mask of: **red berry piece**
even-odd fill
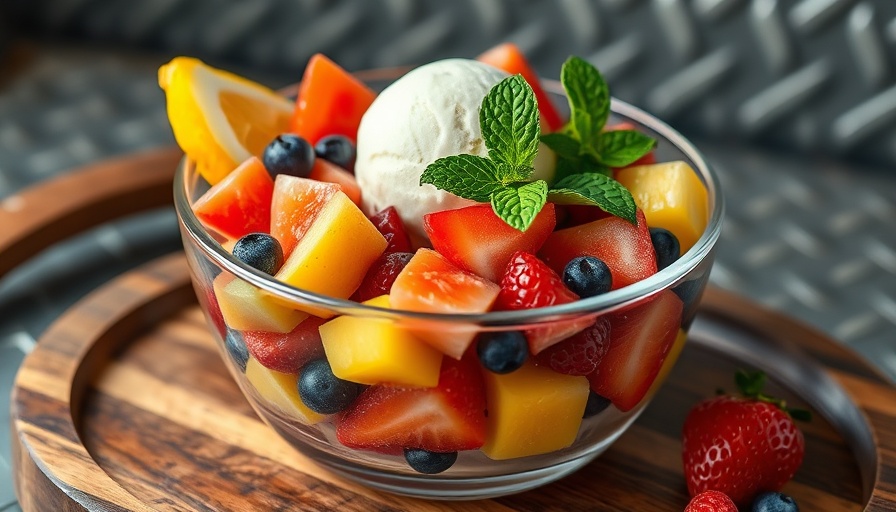
[[[684,423],[682,448],[685,478],[692,497],[709,489],[725,492],[738,506],[747,507],[760,492],[777,491],[792,478],[802,463],[804,452],[804,437],[787,411],[780,407],[781,403],[761,394],[761,385],[744,386],[743,381],[764,380],[764,375],[758,373],[739,378],[739,383],[748,396],[744,398],[722,396],[703,401],[690,411]]]
[[[702,493],[694,497],[686,507],[685,512],[738,512],[737,508],[732,500],[728,496],[723,493],[718,491],[710,490]]]
[[[391,288],[398,275],[405,267],[413,256],[413,253],[403,252],[385,253],[372,265],[361,284],[351,299],[359,302],[363,302],[382,295],[389,294]]]
[[[310,360],[323,356],[324,352],[318,328],[326,321],[314,316],[310,316],[288,333],[278,333],[258,331],[243,331],[243,338],[250,354],[262,365],[270,369],[284,373],[294,374]]]
[[[524,252],[516,252],[512,256],[500,281],[501,290],[495,303],[495,308],[502,310],[517,310],[544,307],[572,302],[579,298],[565,286],[559,275],[534,255]]]
[[[593,325],[574,335],[547,348],[538,354],[536,360],[538,364],[547,366],[559,373],[582,376],[588,375],[595,371],[609,349],[610,321],[604,317],[600,317]]]
[[[387,241],[388,245],[385,251],[386,253],[397,252],[411,252],[411,247],[410,240],[402,220],[394,206],[389,206],[370,217],[370,220]]]

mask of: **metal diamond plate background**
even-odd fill
[[[172,143],[155,69],[175,54],[191,54],[277,87],[297,80],[309,55],[321,50],[349,69],[417,63],[447,56],[472,56],[505,39],[519,44],[544,76],[556,76],[561,62],[572,52],[589,58],[605,72],[616,96],[644,107],[692,137],[721,175],[729,207],[712,281],[810,323],[859,350],[894,377],[896,372],[896,195],[896,0],[467,0],[262,0],[258,1],[190,0],[1,0],[0,9],[0,91],[0,201],[25,186],[102,158]],[[14,370],[46,326],[73,302],[116,274],[179,246],[173,211],[164,210],[108,225],[54,249],[0,283],[0,415],[5,417]],[[7,442],[0,440],[0,511],[15,510]],[[0,439],[6,439],[7,420],[0,416]]]

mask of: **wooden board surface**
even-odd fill
[[[635,510],[683,510],[688,499],[681,470],[679,432],[689,407],[721,386],[731,388],[730,375],[744,363],[700,343],[688,346],[667,384],[639,420],[608,452],[580,471],[553,484],[523,494],[475,502],[435,502],[399,497],[366,489],[327,472],[293,450],[256,417],[227,372],[193,298],[183,255],[172,255],[117,279],[71,310],[50,329],[24,365],[16,381],[13,415],[19,492],[24,510]],[[875,422],[881,466],[871,484],[874,494],[867,510],[893,510],[893,478],[895,392],[888,383],[849,351],[787,319],[761,312],[734,296],[713,290],[706,299],[704,314],[733,320],[733,311],[762,314],[757,320],[808,349],[839,362],[841,369],[829,371],[847,390],[860,395],[866,412]],[[816,410],[816,418],[803,428],[807,438],[806,463],[785,491],[795,496],[803,510],[859,511],[867,504],[860,468],[862,464],[840,434]],[[808,405],[801,398],[781,388],[775,390],[795,404]]]

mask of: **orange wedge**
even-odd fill
[[[208,66],[195,58],[177,57],[159,69],[159,84],[166,94],[168,117],[177,143],[189,158],[195,161],[200,174],[213,186],[249,157],[261,155],[265,147],[278,135],[287,131],[294,104],[272,90],[245,78]]]

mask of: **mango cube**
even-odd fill
[[[285,413],[296,418],[305,424],[312,425],[324,420],[329,417],[313,411],[302,402],[298,392],[297,383],[298,375],[283,373],[266,368],[255,359],[251,357],[247,360],[245,376],[261,397],[273,404]]]
[[[434,387],[438,385],[442,356],[440,352],[417,338],[405,329],[385,319],[344,315],[321,325],[319,329],[325,352],[334,374],[341,379],[364,384],[391,383],[419,387]],[[364,302],[368,305],[387,308],[391,305],[388,294]]]
[[[310,315],[306,313],[284,305],[278,302],[269,295],[252,285],[229,274],[221,273],[215,279],[213,283],[213,289],[225,322],[231,329],[246,331],[261,331],[283,333],[288,333]]]
[[[276,279],[301,289],[338,298],[348,298],[360,285],[368,269],[387,247],[387,241],[360,209],[340,190],[325,205],[276,275]],[[297,308],[323,318],[328,318],[334,315],[322,309],[300,304],[292,304]]]
[[[548,368],[537,366],[530,361],[516,371],[502,375],[483,370],[488,408],[486,443],[481,449],[485,455],[494,460],[501,460],[547,453],[570,446],[575,440],[581,423],[589,393],[589,384],[586,377],[560,374]]]
[[[682,254],[691,248],[702,234],[708,221],[708,202],[706,189],[699,177],[687,163],[680,161],[624,168],[618,171],[614,178],[629,189],[638,207],[643,210],[648,226],[666,228],[678,238]]]

